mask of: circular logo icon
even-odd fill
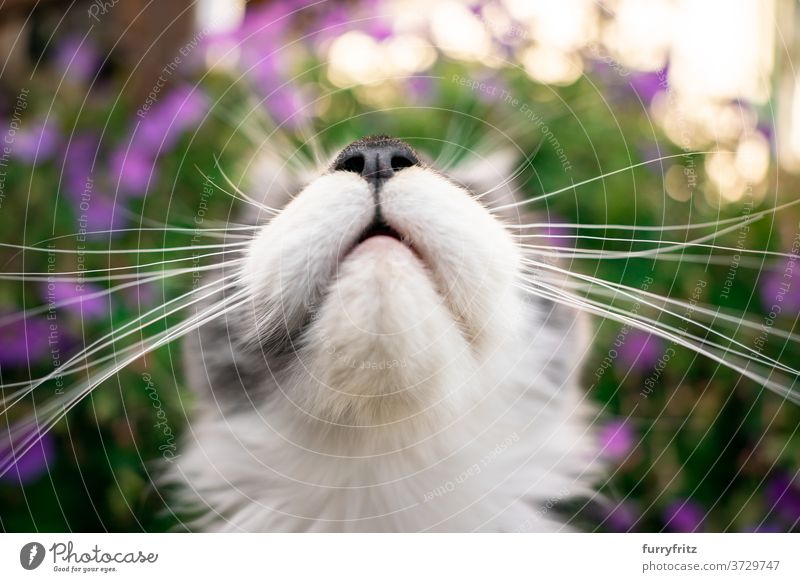
[[[20,562],[23,568],[27,570],[33,570],[40,566],[45,557],[45,549],[43,545],[37,542],[30,542],[23,546],[20,552]]]

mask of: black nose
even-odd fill
[[[403,141],[386,136],[371,136],[355,141],[342,150],[333,163],[332,169],[336,171],[348,171],[358,173],[376,188],[399,171],[410,166],[419,165],[419,158],[410,146]]]

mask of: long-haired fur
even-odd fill
[[[593,413],[579,388],[579,370],[588,335],[574,311],[524,292],[519,284],[523,252],[511,231],[521,218],[494,214],[490,207],[513,196],[507,171],[473,158],[447,176],[425,164],[402,169],[376,188],[357,173],[327,168],[283,200],[287,184],[274,181],[275,194],[263,193],[264,204],[278,210],[254,236],[232,293],[246,291],[246,305],[200,328],[185,341],[187,376],[198,397],[196,413],[186,435],[182,454],[168,470],[166,481],[179,484],[174,506],[195,516],[195,528],[216,531],[551,531],[563,528],[554,513],[543,509],[547,500],[588,495],[597,476],[596,447],[591,430]],[[396,236],[368,236],[379,221],[378,235],[388,229]]]

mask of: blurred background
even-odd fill
[[[797,198],[800,146],[799,6],[791,0],[453,0],[271,1],[7,0],[0,8],[0,266],[0,376],[5,392],[54,371],[94,340],[152,310],[197,284],[189,268],[174,276],[141,276],[167,268],[206,265],[216,238],[199,239],[193,228],[223,228],[242,215],[232,185],[248,185],[248,172],[264,155],[283,160],[279,171],[296,172],[362,135],[384,133],[405,139],[447,168],[468,153],[512,152],[523,197],[559,192],[532,205],[552,226],[546,232],[551,249],[638,250],[611,228],[584,230],[580,225],[677,225],[741,219]],[[613,474],[601,487],[603,500],[589,505],[553,500],[564,511],[577,511],[583,526],[595,531],[794,531],[800,521],[800,408],[761,386],[683,347],[611,321],[594,319],[593,352],[585,372],[588,396],[604,412],[600,434]],[[8,531],[161,531],[182,526],[151,481],[158,462],[177,456],[191,400],[180,382],[180,349],[170,344],[137,361],[102,383],[0,479],[0,529]],[[756,328],[736,328],[737,339],[791,366],[800,353],[789,335],[800,313],[800,282],[790,284],[800,246],[800,211],[791,206],[713,239],[727,254],[707,249],[686,260],[570,260],[569,269],[761,322],[774,330],[763,343]],[[7,415],[12,420],[94,373],[89,365],[62,376],[57,373]],[[109,280],[89,271],[145,264],[137,278]],[[689,240],[695,233],[653,231],[625,231],[625,238]],[[165,312],[136,337],[162,331],[180,319]],[[47,274],[87,271],[77,282]],[[746,254],[748,248],[788,255]]]

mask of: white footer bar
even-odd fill
[[[232,576],[226,580],[260,580],[391,581],[414,582],[432,580],[522,580],[577,579],[578,575],[590,580],[711,580],[800,581],[800,536],[786,534],[412,534],[5,534],[0,535],[0,580],[98,579],[119,581],[170,580],[169,576],[196,575],[211,580]]]

